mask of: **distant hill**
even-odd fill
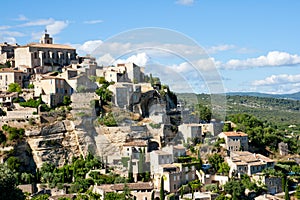
[[[233,96],[246,96],[261,97],[274,98],[287,99],[300,100],[300,92],[289,94],[269,94],[265,93],[251,92],[229,92],[231,93],[226,93],[226,95]]]
[[[299,93],[280,95],[276,95],[260,93],[246,93],[230,93],[226,94],[226,115],[241,113],[247,113],[255,116],[260,119],[264,121],[269,121],[276,124],[283,124],[287,125],[294,124],[300,125],[300,91]],[[179,100],[184,101],[187,107],[194,107],[195,104],[199,104],[211,106],[211,95],[207,94],[178,93],[177,96]],[[220,105],[213,105],[217,108],[223,106],[224,108],[224,104]]]

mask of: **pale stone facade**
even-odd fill
[[[22,71],[18,70],[15,70],[11,68],[4,68],[0,69],[0,90],[4,90],[4,91],[8,89],[8,85],[12,83],[17,83],[22,87],[24,87],[24,80],[26,80],[27,74]]]
[[[74,92],[72,87],[67,83],[65,79],[56,77],[54,76],[43,76],[35,82],[34,92],[35,97],[37,97],[41,96],[43,101],[50,106],[55,106],[63,102],[64,95],[65,96],[69,96]]]
[[[141,95],[141,86],[136,84],[128,83],[116,83],[114,84],[109,86],[108,88],[113,94],[112,98],[112,102],[117,106],[121,108],[129,108],[140,101]]]
[[[10,61],[13,61],[14,53],[14,49],[18,47],[18,45],[16,44],[1,43],[0,46],[0,64],[3,64],[7,62],[8,61],[11,62],[13,68],[15,63]]]
[[[159,173],[159,169],[160,165],[173,163],[173,155],[170,153],[161,150],[158,150],[150,152],[150,169],[152,174]]]
[[[15,66],[17,67],[23,65],[33,68],[41,66],[43,67],[43,73],[50,71],[56,70],[63,66],[70,65],[71,61],[76,59],[76,49],[72,47],[67,45],[55,44],[52,43],[52,39],[49,34],[45,34],[41,40],[41,43],[31,43],[24,46],[20,46],[15,49]]]
[[[225,142],[225,148],[230,152],[234,151],[238,151],[242,150],[244,151],[248,151],[248,135],[242,132],[223,132],[218,135],[219,138],[224,138]]]
[[[249,176],[253,175],[253,174],[262,172],[264,169],[269,168],[274,168],[274,161],[260,154],[253,154],[247,151],[234,151],[236,152],[231,152],[231,153],[230,157],[226,157],[226,160],[230,168],[229,176],[235,175],[234,174],[239,176],[243,174],[247,174]]]
[[[272,194],[274,194],[283,192],[282,183],[282,177],[278,176],[280,177],[271,176],[267,176],[261,173],[259,173],[254,175],[253,174],[252,179],[255,180],[259,185],[263,186],[264,184],[267,188],[267,193]]]
[[[183,137],[185,143],[186,143],[196,138],[200,139],[201,141],[202,137],[202,128],[201,124],[180,124],[182,125],[178,126],[178,134]]]

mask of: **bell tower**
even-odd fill
[[[47,29],[45,29],[45,32],[43,36],[41,37],[40,42],[42,44],[53,44],[53,38],[51,37],[50,36],[47,32]]]

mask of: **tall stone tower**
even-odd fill
[[[41,37],[40,42],[42,44],[53,44],[53,38],[51,37],[50,36],[47,32],[47,30],[45,30],[45,34]]]

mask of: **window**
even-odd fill
[[[0,80],[2,80],[2,75],[0,75]]]
[[[176,184],[174,184],[174,190],[176,190],[177,186],[176,188]]]

